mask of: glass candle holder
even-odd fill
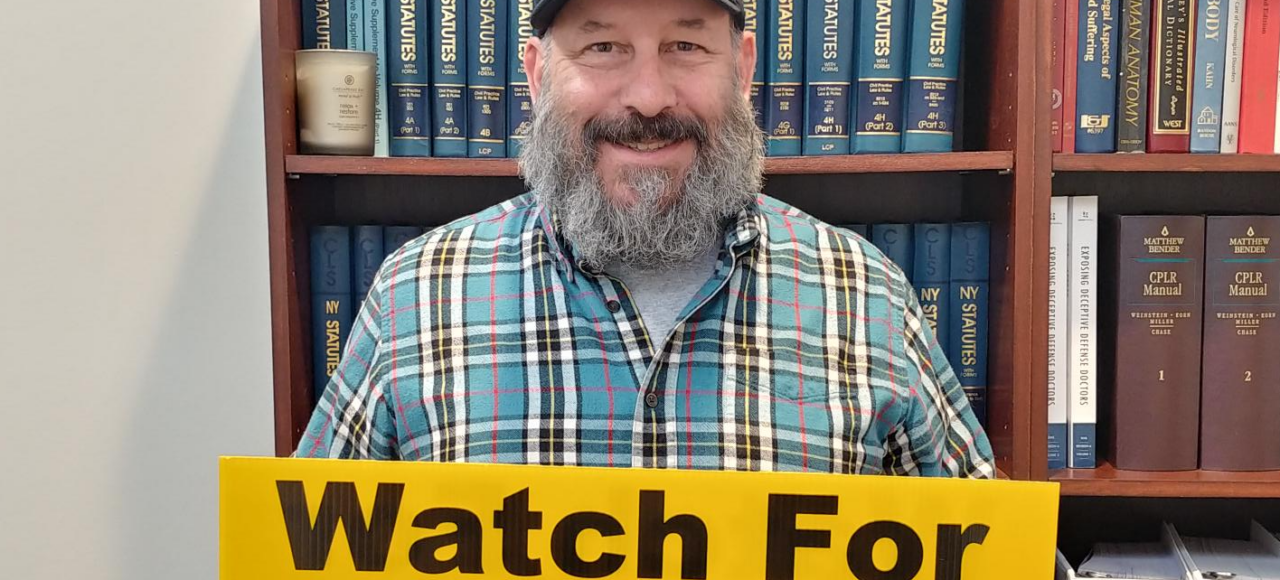
[[[370,52],[322,49],[309,49],[296,51],[295,70],[300,151],[305,154],[356,155],[372,156],[374,152],[374,127],[376,55]]]

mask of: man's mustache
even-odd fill
[[[606,118],[594,118],[587,122],[583,129],[584,143],[592,144],[602,141],[614,144],[660,141],[676,141],[692,139],[700,146],[705,145],[709,138],[710,133],[706,125],[696,118],[665,113],[650,118],[634,112],[620,117]]]

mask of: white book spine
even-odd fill
[[[1224,77],[1224,87],[1220,153],[1227,154],[1238,153],[1239,124],[1242,68],[1244,50],[1244,17],[1247,0],[1231,0],[1228,5],[1226,17],[1226,34],[1225,39],[1226,53]]]
[[[1048,468],[1053,469],[1067,468],[1067,458],[1070,448],[1068,436],[1068,402],[1066,397],[1067,363],[1067,332],[1069,323],[1068,306],[1068,264],[1070,248],[1070,197],[1056,197],[1051,199],[1049,262],[1048,370],[1047,374],[1048,394]]]
[[[1070,235],[1071,278],[1069,282],[1070,312],[1069,382],[1069,436],[1071,443],[1069,466],[1073,468],[1096,468],[1096,426],[1097,416],[1096,385],[1097,270],[1098,198],[1094,196],[1071,198],[1070,209],[1071,230]]]

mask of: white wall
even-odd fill
[[[5,2],[0,22],[0,406],[0,579],[212,579],[217,577],[217,456],[270,454],[272,450],[268,277],[258,0],[65,0]]]

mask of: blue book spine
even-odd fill
[[[1195,56],[1195,83],[1192,95],[1192,109],[1195,120],[1190,138],[1190,151],[1194,153],[1220,153],[1221,147],[1224,83],[1226,79],[1226,27],[1223,15],[1229,13],[1230,0],[1199,0],[1199,10],[1194,52]]]
[[[347,0],[303,0],[301,7],[302,40],[300,45],[304,49],[348,49],[346,32],[347,26]]]
[[[950,316],[947,321],[949,339],[946,350],[948,358],[976,416],[983,425],[987,425],[987,384],[990,232],[987,223],[958,223],[951,226],[951,249]]]
[[[809,0],[807,17],[805,97],[806,121],[803,148],[803,155],[844,155],[849,153],[849,127],[851,80],[853,76],[854,0]]]
[[[360,226],[354,228],[351,252],[354,296],[357,305],[363,301],[370,291],[377,272],[386,254],[384,250],[385,233],[383,226]]]
[[[390,125],[388,103],[388,61],[386,35],[387,25],[387,0],[364,0],[365,50],[376,54],[375,87],[374,134],[375,144],[374,155],[378,157],[389,157]]]
[[[764,27],[760,27],[761,16],[768,14],[769,5],[772,0],[744,0],[745,30],[756,35],[756,65],[752,80],[751,100],[757,124],[763,131],[765,125],[765,100],[766,74],[769,40],[769,31]]]
[[[871,229],[871,241],[888,259],[897,264],[910,282],[913,276],[913,262],[914,254],[913,250],[914,236],[911,225],[905,224],[872,224]]]
[[[510,0],[509,14],[512,19],[509,29],[508,94],[508,117],[509,133],[507,139],[507,154],[511,157],[519,157],[521,149],[531,127],[532,102],[528,76],[523,63],[527,41],[533,34],[530,18],[532,10],[533,0]]]
[[[350,254],[351,250],[350,232],[348,228],[336,226],[312,227],[310,239],[313,373],[313,383],[316,400],[322,395],[333,373],[337,370],[354,317],[351,287],[352,274]]]
[[[419,236],[424,232],[422,228],[407,226],[387,226],[383,228],[384,232],[383,244],[384,258],[397,251],[406,244]]]
[[[1116,151],[1117,66],[1115,58],[1118,45],[1118,30],[1115,20],[1114,0],[1079,0],[1079,10],[1077,74],[1076,153],[1111,153]]]
[[[903,106],[905,98],[904,83],[907,70],[909,7],[908,0],[859,0],[857,17],[856,85],[851,105],[851,118],[854,122],[851,149],[857,153],[899,153],[902,149]]]
[[[390,118],[391,134],[390,155],[400,157],[426,157],[431,156],[429,91],[428,32],[429,19],[428,0],[393,0],[398,7],[388,19],[389,62]]]
[[[958,77],[961,58],[963,7],[963,0],[912,0],[912,14],[905,128],[903,152],[950,152],[953,148]]]
[[[912,282],[918,294],[921,307],[938,343],[945,349],[949,343],[948,322],[950,318],[950,293],[951,233],[949,224],[915,224],[914,229],[914,272]]]
[[[468,157],[497,158],[506,157],[507,119],[506,103],[507,61],[506,45],[507,41],[507,0],[468,0],[467,51],[468,68],[467,81],[469,129],[468,136]]]
[[[802,153],[802,129],[804,125],[804,50],[805,0],[773,0],[769,13],[768,28],[769,32],[768,55],[766,66],[766,80],[767,84],[765,130],[767,141],[767,155],[772,156],[796,156]]]
[[[463,43],[466,26],[466,0],[432,0],[432,15],[431,90],[434,96],[431,100],[433,129],[433,154],[437,157],[467,157],[467,121],[466,96],[467,71],[466,56],[467,52]]]
[[[344,0],[346,7],[346,29],[347,47],[353,50],[367,50],[365,43],[364,2],[360,0]]]

